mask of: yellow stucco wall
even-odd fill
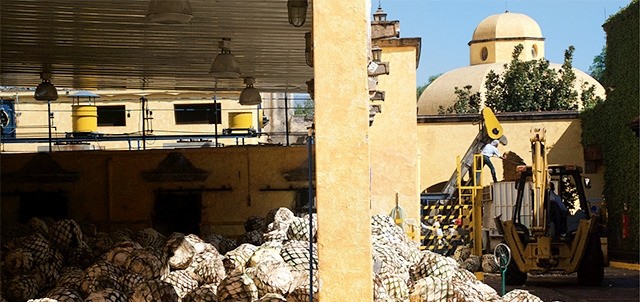
[[[455,170],[456,166],[455,160],[457,155],[463,156],[478,132],[478,126],[470,123],[456,122],[449,122],[445,123],[418,123],[419,146],[420,152],[425,155],[421,159],[420,188],[423,190],[443,181],[447,181]],[[505,134],[508,139],[508,146],[499,145],[499,150],[503,153],[510,151],[516,153],[529,165],[531,165],[530,138],[530,128],[535,127],[545,127],[548,153],[548,163],[553,164],[575,164],[584,167],[583,149],[581,143],[581,130],[580,121],[576,119],[547,120],[535,121],[501,121]],[[592,188],[586,191],[587,198],[601,198],[604,180],[601,166],[596,173],[583,175],[592,178]],[[499,159],[493,157],[492,162],[496,168],[498,180],[503,180],[503,162]],[[491,182],[491,177],[488,168],[484,168],[482,181],[485,186]]]
[[[208,134],[215,135],[215,126],[211,124],[175,124],[174,104],[197,104],[214,103],[213,99],[194,96],[187,99],[166,99],[166,94],[162,99],[149,96],[148,105],[149,110],[152,111],[150,124],[146,125],[146,130],[153,130],[150,135]],[[33,100],[33,95],[27,95],[23,94],[17,97],[18,101],[15,106],[16,111],[19,115],[17,119],[16,134],[18,138],[38,137],[43,138],[48,137],[47,120],[47,103]],[[98,126],[96,132],[100,134],[121,134],[140,135],[142,131],[142,123],[141,106],[138,96],[127,95],[120,97],[101,97],[96,104],[102,106],[111,106],[124,105],[126,110],[130,115],[126,120],[126,126]],[[51,103],[51,111],[54,116],[52,134],[52,138],[64,138],[67,133],[73,132],[72,113],[72,99],[62,96],[58,100]],[[252,127],[258,130],[257,111],[257,106],[242,106],[235,100],[226,99],[217,101],[221,106],[221,122],[217,128],[219,135],[226,128],[230,126],[230,114],[241,112],[252,113]],[[132,140],[131,143],[126,141],[115,141],[87,142],[92,149],[117,150],[137,149],[143,145],[140,141]],[[48,142],[36,144],[10,143],[3,145],[3,152],[35,152],[39,147],[47,147]],[[175,144],[177,140],[169,141],[155,141],[151,138],[147,142],[147,148],[162,148],[164,144]],[[236,145],[236,138],[220,138],[218,143],[228,145]],[[244,144],[257,144],[258,138],[244,138]],[[69,147],[54,146],[53,150],[69,150]],[[6,97],[17,98],[10,95]]]
[[[319,297],[320,301],[373,301],[373,266],[371,241],[370,178],[369,106],[367,65],[369,56],[370,32],[370,1],[326,0],[320,5],[313,5],[314,77],[314,86],[316,138],[318,236],[319,276],[322,286]]]
[[[21,192],[47,191],[56,192],[62,190],[68,193],[68,209],[70,217],[79,221],[91,221],[104,230],[125,226],[135,229],[151,226],[151,218],[157,190],[187,189],[202,190],[202,202],[201,233],[215,233],[231,236],[244,235],[243,222],[250,216],[264,217],[271,209],[281,207],[293,208],[296,190],[264,190],[268,188],[275,189],[302,188],[308,186],[306,181],[287,181],[282,174],[293,169],[306,167],[307,147],[246,147],[138,151],[134,154],[122,151],[55,152],[50,155],[62,168],[79,174],[79,179],[74,182],[42,183],[25,181],[12,181],[13,175],[22,171],[26,162],[37,154],[3,154],[1,163],[2,181],[2,223],[4,227],[17,219]],[[141,172],[156,169],[169,152],[181,152],[196,167],[211,174],[202,182],[150,182],[143,179]],[[215,191],[223,186],[232,189],[229,191]]]
[[[544,58],[545,52],[544,41],[532,40],[516,40],[512,41],[492,41],[470,44],[470,65],[493,63],[500,62],[507,63],[511,61],[514,49],[518,44],[522,44],[524,47],[519,59],[524,61]],[[487,59],[483,61],[481,55],[481,51],[483,47],[487,47],[488,53]],[[535,50],[536,57],[533,56],[533,50],[535,44]]]
[[[398,193],[399,204],[406,213],[408,219],[413,219],[416,224],[420,221],[419,195],[418,178],[419,157],[417,144],[418,136],[416,129],[416,96],[413,89],[405,89],[413,86],[406,83],[415,83],[416,55],[416,47],[383,47],[383,61],[390,61],[390,74],[379,76],[378,89],[385,91],[385,100],[382,104],[382,112],[375,115],[374,121],[370,129],[371,155],[371,188],[372,214],[389,214],[391,209],[395,207],[395,194]]]

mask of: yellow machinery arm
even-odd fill
[[[544,128],[533,128],[531,131],[531,135],[530,139],[531,143],[532,159],[532,170],[533,192],[533,219],[532,230],[534,233],[543,232],[546,224],[546,218],[544,214],[544,199],[548,181],[550,179],[548,170],[547,155],[545,147],[546,137],[545,139],[546,129]]]

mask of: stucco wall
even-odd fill
[[[419,157],[417,145],[418,136],[416,132],[416,96],[413,89],[407,89],[407,83],[415,83],[416,55],[416,47],[383,47],[383,61],[393,62],[390,66],[390,74],[378,76],[378,89],[385,91],[385,100],[382,104],[381,112],[375,115],[374,122],[370,128],[371,176],[371,188],[372,214],[389,214],[394,205],[397,192],[399,204],[410,219],[414,219],[415,224],[420,221],[419,195],[418,180]]]
[[[250,216],[264,217],[271,209],[279,207],[292,207],[295,197],[295,190],[277,190],[307,187],[307,181],[287,181],[282,174],[288,171],[306,167],[307,149],[302,147],[243,147],[188,149],[177,150],[196,168],[211,174],[204,181],[176,182],[150,182],[143,179],[141,172],[153,170],[173,151],[163,150],[140,151],[135,153],[118,151],[55,152],[50,155],[63,169],[78,173],[79,177],[75,182],[44,183],[29,181],[11,181],[16,175],[20,176],[25,165],[35,154],[2,154],[2,225],[6,226],[17,219],[21,192],[47,191],[52,192],[63,191],[67,193],[69,217],[81,221],[91,221],[104,230],[125,226],[135,229],[152,226],[152,214],[157,190],[202,190],[202,204],[201,231],[205,233],[216,233],[232,236],[244,234],[243,223]],[[217,190],[224,187],[232,190]]]
[[[456,168],[456,155],[463,156],[475,137],[479,128],[470,122],[426,122],[418,124],[419,146],[420,151],[423,155],[421,162],[420,185],[421,191],[449,179]],[[530,131],[532,127],[543,127],[547,130],[546,134],[549,164],[574,164],[584,167],[584,157],[581,142],[581,129],[580,120],[576,118],[564,119],[500,121],[508,140],[507,146],[500,145],[499,150],[504,153],[509,151],[518,154],[529,166],[531,163],[530,138]],[[603,168],[599,167],[596,173],[584,175],[592,179],[592,188],[586,191],[587,198],[601,198],[603,189]],[[493,157],[492,162],[496,168],[499,181],[503,179],[503,161]],[[491,182],[491,176],[488,168],[484,168],[482,181],[485,186]]]
[[[152,118],[145,127],[149,135],[168,135],[193,134],[212,135],[216,133],[215,124],[176,124],[174,104],[214,104],[213,99],[200,97],[167,99],[165,95],[162,99],[149,96],[148,108],[152,113],[148,116]],[[16,138],[48,138],[47,119],[47,103],[33,100],[31,95],[11,96],[18,99],[15,106],[17,116]],[[139,96],[125,95],[120,97],[102,97],[95,103],[99,106],[109,106],[124,105],[129,117],[126,118],[126,126],[98,126],[95,133],[107,135],[113,134],[137,136],[142,134],[142,122],[141,107]],[[69,133],[73,133],[72,110],[72,99],[62,96],[58,100],[51,103],[51,112],[54,117],[52,123],[52,138],[63,138]],[[221,122],[217,127],[218,133],[222,134],[223,129],[230,127],[229,113],[247,112],[252,114],[252,127],[258,130],[258,110],[256,106],[241,106],[237,101],[228,99],[218,99],[221,109]],[[86,144],[92,149],[123,150],[142,148],[142,141],[133,139],[129,141],[98,141],[87,140]],[[17,143],[7,143],[3,145],[3,152],[37,152],[38,146],[47,148],[48,142],[35,144]],[[236,142],[235,138],[220,138],[218,143],[227,145],[246,144],[257,144],[258,138],[252,137]],[[150,137],[146,143],[146,148],[163,148],[164,144],[175,144],[177,140],[154,140]],[[53,150],[68,150],[75,149],[68,146],[54,146]],[[76,150],[82,146],[76,146]]]

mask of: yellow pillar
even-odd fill
[[[315,83],[316,173],[318,227],[319,275],[321,285],[319,301],[373,301],[373,295],[370,208],[370,198],[368,120],[369,106],[367,72],[370,16],[370,3],[366,0],[325,0],[313,2],[314,78]]]

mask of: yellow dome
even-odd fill
[[[504,12],[506,13],[492,15],[481,21],[474,31],[471,43],[498,39],[521,38],[543,38],[541,30],[537,22],[530,17],[526,15],[518,13]]]

